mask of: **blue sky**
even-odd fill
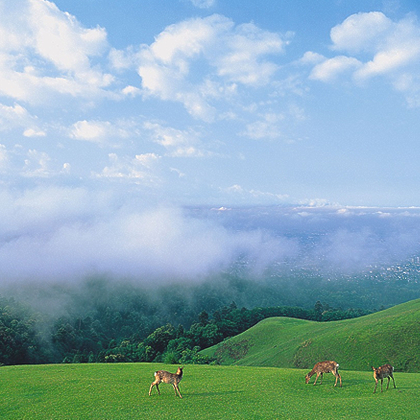
[[[379,1],[307,0],[294,1],[150,0],[55,0],[0,0],[0,223],[2,242],[0,257],[21,275],[35,270],[41,257],[32,251],[27,270],[17,271],[18,255],[38,247],[44,254],[60,250],[62,257],[79,242],[84,244],[80,249],[92,249],[98,238],[106,237],[111,244],[113,226],[121,239],[129,232],[133,242],[128,254],[139,245],[137,234],[153,240],[167,223],[174,238],[181,231],[189,233],[177,245],[194,237],[177,211],[183,206],[221,207],[258,205],[347,206],[420,206],[420,21],[420,7],[418,1],[398,0]],[[89,267],[90,260],[81,253],[74,269]],[[149,236],[137,230],[140,223],[149,226]],[[153,212],[138,213],[145,208],[153,208]]]
[[[419,7],[416,1],[261,1],[122,1],[18,0],[12,3],[1,0],[0,37],[0,141],[2,186],[6,189],[44,187],[124,189],[140,196],[184,204],[239,205],[248,204],[323,204],[395,206],[420,206],[419,172],[420,92],[420,36]]]

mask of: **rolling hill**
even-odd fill
[[[266,366],[288,368],[310,368],[317,362],[323,360],[337,360],[341,369],[352,370],[369,370],[374,366],[390,363],[394,366],[396,371],[411,372],[420,372],[420,298],[373,314],[353,319],[323,323],[297,319],[276,317],[265,319],[243,333],[202,351],[204,355],[215,357],[222,365]]]

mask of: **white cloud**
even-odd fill
[[[148,207],[136,205],[121,207],[115,196],[106,196],[101,192],[87,190],[83,188],[36,188],[18,194],[0,189],[0,273],[3,283],[12,280],[77,280],[93,273],[105,273],[117,278],[128,277],[141,282],[174,279],[204,279],[208,275],[227,268],[240,256],[246,256],[254,262],[254,271],[261,271],[275,261],[281,261],[297,252],[296,243],[292,240],[274,236],[258,230],[234,232],[214,221],[189,216],[177,207]]]
[[[346,19],[343,23],[332,28],[330,35],[333,42],[333,50],[345,51],[352,53],[356,53],[362,51],[374,51],[381,47],[385,37],[388,35],[393,25],[392,21],[380,12],[371,12],[369,13],[360,13],[352,15]]]
[[[1,144],[0,145],[0,172],[3,172],[8,169],[7,168],[9,160],[9,157],[8,152],[5,145]]]
[[[23,175],[29,177],[48,177],[51,175],[50,164],[50,156],[46,152],[42,152],[34,149],[30,149],[25,160],[25,165],[23,169]]]
[[[420,74],[415,74],[402,72],[393,82],[393,85],[396,90],[403,93],[405,95],[407,103],[410,108],[415,108],[420,107]]]
[[[21,128],[24,130],[22,134],[26,137],[30,137],[45,136],[46,134],[44,130],[40,129],[37,125],[37,118],[31,115],[27,110],[27,109],[16,103],[14,106],[7,106],[0,103],[0,131],[4,131],[9,130],[16,128]]]
[[[212,7],[216,4],[216,0],[190,0],[192,4],[196,7],[203,9],[207,9]]]
[[[309,203],[318,208],[303,206],[291,207],[277,206],[230,209],[220,208],[216,218],[200,206],[200,212],[189,213],[178,208],[145,204],[142,195],[136,195],[135,190],[124,191],[120,194],[99,188],[39,187],[19,191],[0,186],[0,274],[3,284],[9,281],[41,280],[76,281],[92,274],[107,274],[113,278],[131,278],[135,281],[168,281],[176,279],[204,279],[210,274],[228,269],[240,257],[249,263],[250,270],[258,274],[271,265],[289,261],[293,267],[311,266],[320,269],[343,271],[363,270],[371,264],[385,264],[414,255],[418,252],[418,228],[419,209],[395,209],[382,213],[375,209],[345,208]],[[237,184],[225,190],[225,194],[253,195],[256,200],[273,202],[270,193],[246,189]],[[307,237],[308,229],[320,239],[306,246],[298,238]],[[136,158],[144,165],[152,165],[157,156],[145,155]],[[279,203],[286,196],[276,195]]]
[[[83,140],[95,142],[100,142],[109,135],[108,133],[112,125],[108,122],[98,121],[90,121],[82,120],[84,121],[79,121],[73,124],[70,132],[70,136],[78,140]]]
[[[70,174],[71,172],[71,164],[67,162],[65,164],[64,162],[61,172],[63,174]]]
[[[290,127],[296,123],[296,122],[304,120],[306,117],[304,109],[293,103],[290,103],[287,108],[281,111],[275,108],[263,112],[257,113],[258,107],[260,104],[256,104],[248,110],[250,116],[248,117],[249,123],[245,124],[245,129],[239,134],[256,140],[272,140],[281,139],[290,143],[295,141],[291,139],[294,135],[290,136]],[[281,94],[278,84],[275,85],[279,90],[279,94]],[[257,115],[257,119],[254,120],[254,115]],[[262,104],[264,109],[267,104]]]
[[[82,120],[73,124],[69,130],[69,136],[77,140],[87,141],[100,144],[108,143],[117,144],[119,139],[123,139],[136,134],[130,123],[122,121],[115,124],[108,121],[92,121]]]
[[[239,201],[240,202],[257,204],[274,203],[284,203],[290,197],[286,194],[281,194],[264,191],[253,189],[247,189],[238,184],[235,184],[229,187],[220,189],[221,193],[226,195],[226,200],[230,200],[233,198],[235,202]]]
[[[133,97],[137,96],[141,94],[141,90],[139,88],[129,85],[122,89],[122,93],[126,96],[130,96]]]
[[[271,62],[261,59],[266,55],[282,53],[287,42],[281,39],[278,34],[263,31],[252,23],[240,25],[236,27],[234,32],[226,40],[227,44],[227,48],[222,54],[215,56],[215,63],[218,75],[226,78],[231,81],[241,83],[247,85],[264,85],[268,83],[277,69],[277,65]]]
[[[334,80],[337,76],[341,76],[344,72],[352,72],[356,69],[361,67],[362,63],[358,60],[356,58],[343,56],[337,56],[331,59],[327,59],[321,63],[316,65],[313,69],[310,74],[310,79],[319,80],[324,82],[328,82]]]
[[[31,177],[35,182],[38,182],[37,178],[52,179],[63,173],[63,162],[57,159],[51,157],[50,153],[45,151],[27,147],[20,144],[16,144],[11,147],[4,144],[0,144],[0,171],[2,174],[2,179],[0,183],[11,184],[15,185],[19,190],[21,183],[26,184]]]
[[[215,92],[231,92],[235,84],[259,86],[269,84],[278,66],[264,58],[269,55],[282,53],[287,43],[279,34],[261,30],[252,23],[235,26],[231,20],[219,15],[213,15],[206,18],[191,19],[168,27],[156,37],[155,42],[149,46],[143,45],[136,57],[139,63],[138,72],[142,80],[142,87],[145,93],[157,96],[164,100],[181,102],[190,114],[197,118],[210,121],[215,118],[215,110],[210,102]],[[115,61],[127,63],[131,61],[116,54]],[[194,69],[199,68],[199,73]]]
[[[100,173],[93,173],[93,176],[97,178],[122,179],[129,180],[148,186],[155,186],[161,183],[160,172],[161,172],[160,161],[161,157],[158,155],[153,153],[137,154],[134,158],[126,156],[120,157],[115,153],[110,153],[109,158],[110,164],[103,169]]]
[[[32,103],[43,103],[48,99],[46,95],[53,93],[65,94],[75,96],[89,97],[100,94],[102,89],[110,85],[113,80],[112,76],[101,71],[99,67],[92,62],[93,57],[102,54],[107,47],[106,32],[103,28],[86,29],[70,14],[62,12],[51,2],[44,0],[16,0],[11,3],[0,0],[0,9],[2,16],[0,23],[0,94]]]
[[[259,140],[260,139],[276,139],[281,137],[281,133],[280,122],[284,120],[285,116],[282,114],[268,113],[263,115],[260,120],[250,123],[246,125],[246,130],[242,134],[250,138]]]
[[[415,59],[420,58],[420,36],[416,43],[403,46],[401,45],[395,48],[391,48],[384,51],[380,51],[376,53],[373,59],[365,64],[365,65],[354,74],[357,79],[363,79],[382,74],[388,74],[409,64]]]
[[[147,122],[143,125],[145,129],[150,131],[153,141],[165,147],[168,152],[168,155],[174,157],[200,157],[209,156],[211,153],[205,150],[200,140],[200,135],[192,130],[180,130],[170,127],[165,127],[157,123]]]
[[[103,202],[96,194],[94,200],[88,205],[90,200],[88,191],[82,188],[54,187],[48,187],[44,186],[22,190],[0,188],[1,201],[0,210],[0,232],[2,237],[8,236],[12,233],[19,235],[32,234],[35,230],[37,234],[41,234],[46,231],[53,229],[64,220],[72,220],[76,215],[85,217],[92,212],[98,211]]]
[[[349,75],[353,81],[358,83],[366,81],[373,77],[378,76],[386,77],[394,88],[403,93],[411,106],[418,106],[420,87],[419,81],[420,51],[420,27],[417,20],[412,15],[395,22],[380,12],[352,14],[342,23],[331,29],[332,50],[348,53],[348,55],[339,55],[332,58],[323,58],[319,54],[307,52],[300,61],[303,64],[315,65],[310,74],[311,79],[327,82],[335,81],[338,76]]]
[[[36,130],[32,128],[31,128],[24,130],[23,135],[26,137],[44,137],[46,136],[46,132],[42,130]]]
[[[89,57],[100,54],[106,48],[106,31],[99,27],[92,29],[83,28],[75,18],[69,14],[61,12],[53,3],[47,1],[37,0],[29,0],[29,21],[31,33],[33,37],[33,42],[32,46],[41,57],[54,64],[56,68],[62,71],[70,72],[79,79],[82,78],[87,79],[87,83],[97,83],[101,84],[100,80],[104,76],[92,69]]]

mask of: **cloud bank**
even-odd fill
[[[51,187],[47,189],[37,188],[20,193],[1,192],[0,221],[0,274],[3,283],[31,280],[77,281],[91,275],[106,275],[112,278],[125,278],[144,284],[172,281],[203,280],[212,275],[231,270],[239,262],[246,267],[246,274],[252,278],[264,277],[265,270],[278,266],[294,268],[304,268],[341,273],[362,271],[379,264],[385,265],[403,260],[420,252],[418,220],[420,215],[419,209],[394,209],[387,212],[376,209],[355,209],[328,207],[265,207],[226,209],[194,208],[182,209],[178,207],[146,205],[134,195],[122,205],[119,197],[112,193],[88,191],[84,188]]]
[[[0,230],[0,274],[3,282],[29,279],[48,280],[73,280],[95,274],[102,274],[118,278],[130,278],[147,283],[161,279],[165,281],[203,278],[211,274],[226,269],[239,257],[246,257],[252,260],[256,271],[263,269],[275,260],[281,260],[292,253],[293,243],[285,238],[275,238],[257,229],[249,231],[234,232],[210,219],[188,216],[181,209],[172,207],[120,206],[112,197],[102,193],[93,193],[85,189],[51,188],[47,189],[35,189],[15,196],[3,191],[0,210],[1,221]]]

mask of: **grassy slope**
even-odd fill
[[[370,372],[343,371],[343,388],[333,388],[334,379],[332,375],[326,375],[322,385],[313,386],[304,384],[305,371],[297,369],[259,368],[251,367],[186,365],[180,387],[183,399],[176,398],[171,386],[162,383],[160,397],[155,392],[149,398],[148,391],[155,370],[164,368],[174,372],[175,366],[148,364],[86,364],[82,365],[50,365],[1,367],[0,396],[0,419],[55,419],[110,419],[117,420],[157,418],[186,419],[296,419],[310,418],[339,419],[349,418],[358,419],[391,418],[419,419],[418,402],[420,395],[420,374],[396,373],[397,388],[373,395],[374,381]]]
[[[420,372],[420,298],[377,313],[355,319],[324,323],[286,318],[268,318],[241,334],[202,352],[208,355],[219,355],[222,359],[222,364],[234,364],[241,365],[309,368],[317,361],[332,359],[337,361],[342,369],[355,370],[370,370],[370,366],[391,363],[397,371]]]

